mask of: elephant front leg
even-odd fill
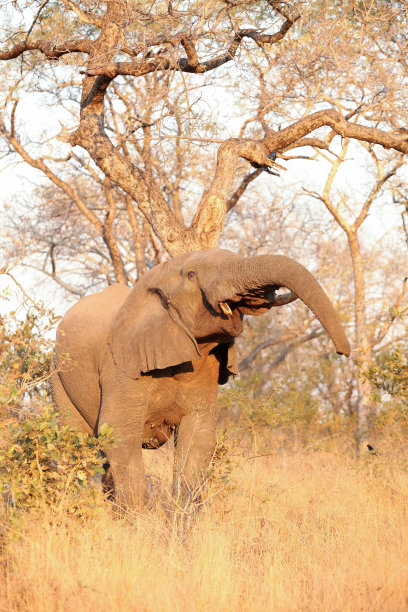
[[[145,486],[144,469],[142,453],[141,435],[133,436],[121,437],[117,443],[115,448],[110,450],[106,453],[113,479],[114,491],[115,499],[119,506],[126,509],[134,509],[143,506],[145,495]]]
[[[173,476],[173,495],[176,501],[183,505],[187,502],[201,499],[201,493],[205,480],[205,474],[211,462],[215,445],[215,418],[213,410],[208,409],[202,410],[195,410],[183,416],[177,429],[175,437],[175,458]]]
[[[132,509],[142,506],[144,502],[145,492],[144,467],[143,462],[142,449],[143,411],[123,397],[115,401],[109,397],[103,402],[99,419],[99,426],[106,423],[113,427],[114,447],[106,452],[106,456],[109,463],[109,467],[105,479],[105,487],[110,486],[112,489],[112,480],[115,499],[118,505],[126,509]]]

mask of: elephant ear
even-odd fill
[[[159,293],[138,283],[132,290],[126,299],[113,322],[108,338],[108,342],[115,364],[131,378],[136,379],[144,373],[177,365],[197,359],[200,355],[196,341],[184,326],[179,325],[176,318],[170,315]]]
[[[220,344],[212,351],[219,361],[220,366],[219,371],[218,384],[222,385],[227,383],[229,378],[231,375],[235,377],[238,373],[238,357],[234,340],[229,343]]]

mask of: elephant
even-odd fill
[[[106,453],[114,485],[114,495],[119,505],[134,508],[144,504],[146,496],[142,448],[160,448],[174,433],[175,451],[173,494],[188,497],[200,481],[200,475],[209,467],[215,444],[215,404],[219,386],[238,373],[235,338],[242,333],[244,315],[261,315],[272,307],[284,305],[300,298],[320,321],[334,343],[337,353],[349,356],[350,346],[339,319],[329,299],[314,276],[296,260],[280,255],[261,255],[245,258],[225,249],[209,249],[181,254],[150,269],[132,288],[118,282],[98,293],[84,297],[68,310],[58,326],[55,350],[56,367],[51,377],[52,397],[63,422],[75,426],[81,431],[97,435],[101,425],[107,423],[113,427],[117,445]],[[58,368],[58,363],[66,353],[77,367]],[[284,287],[290,291],[282,295],[276,292]]]

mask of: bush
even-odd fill
[[[113,429],[103,424],[99,437],[95,438],[67,426],[59,427],[57,414],[51,407],[48,385],[52,355],[52,342],[46,339],[48,331],[55,326],[57,319],[52,312],[39,307],[27,312],[23,320],[16,319],[13,313],[0,319],[0,414],[3,420],[0,426],[0,491],[9,511],[15,513],[24,510],[34,511],[47,506],[53,513],[66,511],[82,516],[97,507],[103,498],[101,487],[93,486],[97,476],[104,473],[102,452],[113,446]],[[70,368],[68,355],[63,365]]]
[[[101,487],[96,487],[92,481],[96,475],[104,473],[102,452],[113,445],[113,430],[107,425],[102,425],[100,436],[96,438],[80,432],[68,426],[59,427],[57,421],[57,412],[44,408],[39,414],[22,420],[10,419],[3,428],[0,452],[0,489],[10,509],[35,510],[47,506],[53,512],[67,511],[81,515],[86,514],[100,504],[102,497]]]
[[[369,380],[376,388],[384,391],[391,396],[400,399],[405,402],[408,402],[408,361],[406,357],[403,357],[401,349],[398,347],[392,352],[381,355],[377,363],[372,364],[364,373],[365,378]]]
[[[362,377],[370,382],[374,387],[373,400],[380,405],[380,409],[377,414],[375,424],[379,427],[386,427],[397,424],[401,426],[405,429],[408,427],[408,361],[399,346],[391,352],[380,354],[376,361],[368,368],[362,372]]]
[[[221,395],[219,402],[220,424],[230,429],[232,424],[236,430],[244,429],[251,437],[260,435],[259,441],[264,440],[269,446],[271,436],[292,440],[297,443],[306,443],[310,441],[310,437],[319,436],[328,426],[321,404],[319,396],[296,379],[292,378],[284,380],[276,377],[270,380],[270,385],[274,390],[268,394],[257,396],[252,392],[252,387],[243,383],[235,383],[234,387]]]
[[[48,401],[47,380],[48,380],[52,355],[52,342],[45,339],[47,331],[55,326],[57,319],[51,311],[37,311],[33,309],[26,313],[24,320],[16,320],[13,313],[4,318],[0,317],[0,413],[3,418],[20,413],[25,406],[29,408],[33,401],[43,403]]]

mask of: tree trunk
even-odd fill
[[[355,300],[355,326],[357,354],[357,359],[360,364],[361,369],[365,369],[371,363],[371,347],[368,336],[366,321],[365,286],[364,277],[364,268],[361,256],[361,252],[356,229],[352,228],[347,232],[348,243],[352,260]],[[371,389],[369,383],[363,381],[359,376],[358,381],[358,392],[357,415],[358,420],[357,431],[357,446],[359,451],[367,440],[368,434],[369,419],[372,411],[371,402]]]

